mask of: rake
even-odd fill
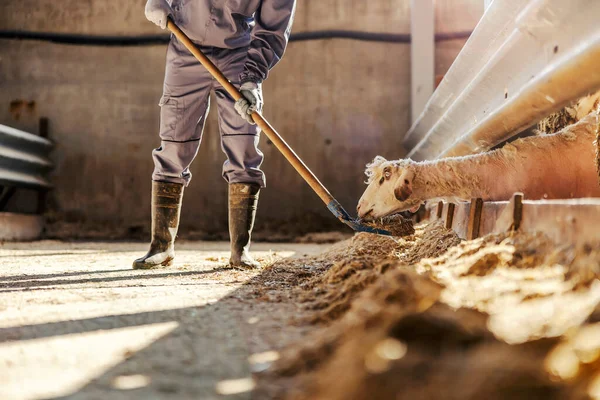
[[[279,151],[292,166],[327,206],[329,210],[337,219],[357,232],[365,232],[383,235],[392,235],[389,231],[368,226],[353,218],[346,212],[342,206],[330,193],[279,134],[260,113],[255,111],[252,115],[254,121],[271,141]],[[195,45],[179,27],[169,18],[166,26],[177,38],[197,59],[209,72],[225,89],[229,94],[236,101],[243,97],[239,91],[223,74]]]

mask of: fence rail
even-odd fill
[[[404,144],[409,150],[409,157],[418,160],[464,155],[487,151],[492,147],[509,139],[570,102],[600,88],[600,25],[596,22],[600,11],[600,1],[580,0],[504,0],[493,2],[420,116],[405,137]]]

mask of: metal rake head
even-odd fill
[[[332,200],[327,206],[330,211],[343,223],[350,227],[352,229],[357,232],[364,232],[388,236],[393,235],[389,231],[368,226],[363,224],[359,221],[357,219],[353,219],[344,209],[338,201]]]

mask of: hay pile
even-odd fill
[[[539,134],[551,134],[559,132],[566,127],[575,123],[582,119],[594,110],[597,110],[600,103],[600,91],[581,98],[559,111],[550,115],[538,123],[537,128]]]
[[[294,386],[280,396],[292,399],[516,399],[600,399],[600,242],[580,247],[558,247],[542,234],[499,234],[461,243],[439,224],[427,227],[417,227],[416,235],[398,240],[396,245],[388,242],[376,243],[380,253],[369,246],[371,235],[355,236],[353,245],[368,252],[358,251],[358,261],[338,253],[339,259],[320,276],[308,281],[304,288],[315,295],[315,316],[311,322],[328,322],[300,344],[288,348],[270,373],[272,378],[295,376]],[[428,254],[440,257],[420,259]]]
[[[448,230],[440,223],[418,226],[413,234],[401,237],[382,236],[365,233],[358,233],[351,238],[333,245],[330,249],[316,256],[279,261],[267,267],[253,282],[262,289],[255,290],[255,296],[265,300],[278,301],[287,300],[303,303],[306,308],[316,310],[319,315],[312,318],[313,322],[325,321],[343,314],[342,309],[348,306],[353,293],[357,293],[383,271],[377,266],[387,261],[403,260],[414,263],[424,257],[434,257],[440,255],[448,248],[461,241],[452,230]],[[338,309],[327,318],[327,304],[331,304],[331,309]],[[339,297],[344,306],[334,301],[331,296]],[[266,291],[265,287],[272,289]]]
[[[412,263],[427,257],[434,257],[444,253],[448,248],[458,244],[460,240],[453,231],[445,228],[442,222],[437,222],[431,225],[418,227],[414,234],[395,238],[362,233],[358,234],[343,246],[343,252],[339,253],[334,257],[335,261],[322,275],[315,276],[302,285],[298,300],[311,310],[315,311],[309,319],[309,323],[327,323],[339,318],[349,309],[351,302],[357,295],[399,261]]]
[[[400,214],[395,214],[390,216],[379,219],[375,221],[363,222],[364,225],[377,229],[381,229],[386,230],[392,234],[390,235],[397,237],[401,237],[411,235],[415,233],[415,230],[413,225],[412,220],[405,218]]]
[[[542,134],[551,134],[556,133],[568,126],[574,124],[578,122],[577,115],[577,111],[574,106],[570,106],[564,108],[558,112],[552,114],[547,117],[539,122],[537,126],[537,130]]]
[[[558,246],[542,233],[520,233],[515,235],[505,234],[489,235],[483,238],[463,243],[450,250],[442,258],[431,260],[425,260],[416,266],[416,270],[446,287],[440,300],[454,308],[472,308],[490,315],[488,326],[495,336],[509,343],[521,343],[544,337],[557,337],[572,328],[578,328],[600,300],[600,286],[596,285],[600,273],[600,243],[592,243],[576,248],[572,246]],[[546,309],[549,313],[539,312]]]

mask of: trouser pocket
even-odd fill
[[[183,114],[183,105],[182,99],[175,98],[168,94],[163,94],[159,102],[159,106],[161,107],[160,118],[160,135],[161,139],[173,140],[177,140],[178,122],[180,121]]]

